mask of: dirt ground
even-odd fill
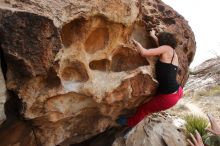
[[[220,95],[216,95],[214,96],[209,96],[191,97],[184,97],[172,108],[168,110],[169,113],[173,115],[176,115],[180,117],[185,117],[183,116],[190,113],[194,113],[194,114],[203,116],[207,118],[206,114],[209,113],[211,113],[216,119],[220,126]]]

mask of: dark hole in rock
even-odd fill
[[[23,110],[25,110],[25,105],[18,97],[15,92],[8,90],[8,99],[6,103],[5,104],[5,109],[6,119],[0,126],[0,135],[1,139],[0,144],[2,146],[7,146],[12,145],[16,143],[18,143],[23,146],[35,146],[35,142],[36,144],[36,146],[40,145],[40,143],[36,143],[37,141],[36,137],[34,137],[33,133],[33,129],[32,122],[29,120],[24,119],[22,115]]]
[[[166,15],[171,15],[172,13],[172,11],[168,10],[166,11],[165,12]]]
[[[63,26],[61,31],[61,35],[62,41],[65,47],[67,47],[71,45],[74,41],[74,40],[78,40],[76,39],[82,37],[82,32],[83,34],[82,28],[86,21],[84,18],[79,18],[75,20],[74,20],[71,22]]]
[[[107,44],[108,44],[109,38],[109,33],[107,28],[101,27],[99,28],[97,28],[91,32],[91,33],[87,39],[85,43],[85,49],[88,53],[92,54],[99,50],[104,49]]]
[[[1,42],[0,42],[0,62],[1,62],[1,69],[2,69],[2,73],[3,73],[4,78],[6,80],[7,64],[6,65],[5,56],[4,56],[2,48],[1,48]],[[1,36],[0,36],[1,37]],[[0,41],[1,41],[1,40]]]
[[[128,131],[130,131],[131,128],[126,128],[128,129],[122,128],[111,128],[87,140],[80,143],[69,145],[72,146],[112,146],[113,143],[115,139],[117,134],[121,133],[125,135]],[[121,132],[122,130],[123,132],[123,133]]]
[[[10,124],[10,122],[21,118],[22,117],[21,114],[23,111],[24,109],[25,111],[25,105],[17,95],[17,94],[12,91],[8,90],[7,93],[7,98],[8,98],[5,104],[5,105],[4,109],[5,107],[6,121],[4,122],[9,122]]]
[[[156,5],[158,6],[158,10],[161,12],[164,12],[165,8],[163,5]]]
[[[190,64],[193,60],[193,56],[195,56],[193,54],[195,53],[191,52],[187,55],[188,61]]]
[[[143,19],[147,24],[150,20],[152,22],[154,18],[146,15],[144,15],[143,18]]]
[[[191,38],[189,36],[189,34],[186,29],[184,32],[184,37],[187,39]]]
[[[95,60],[89,63],[89,67],[93,70],[96,70],[105,71],[109,70],[110,62],[108,59],[104,59],[100,60]]]
[[[174,20],[171,18],[163,18],[162,20],[164,23],[169,25],[176,24],[175,20]]]
[[[112,71],[118,72],[123,71],[127,71],[132,70],[141,66],[148,65],[149,65],[148,61],[145,58],[141,57],[139,53],[134,50],[131,49],[126,47],[123,47],[118,49],[118,52],[115,53],[112,59],[111,68]]]
[[[60,79],[57,75],[57,74],[53,68],[50,68],[49,72],[48,70],[48,75],[45,82],[47,83],[47,87],[50,88],[57,87],[62,84],[61,83]]]
[[[27,63],[26,63],[24,59],[17,58],[13,55],[9,54],[6,54],[5,57],[7,60],[7,71],[10,70],[11,70],[11,73],[12,71],[14,77],[21,81],[22,78],[23,82],[25,80],[36,75],[36,72],[33,71],[32,66]]]
[[[158,12],[154,9],[151,9],[150,12],[151,13],[155,13]]]
[[[147,5],[150,6],[153,4],[149,2],[148,1]]]
[[[183,53],[187,53],[188,51],[188,50],[187,46],[185,46],[183,51],[185,52]]]
[[[183,45],[183,42],[182,41],[178,41],[179,46],[180,45]]]
[[[64,80],[68,80],[80,82],[84,82],[88,80],[89,78],[85,67],[84,64],[76,60],[71,62],[67,61],[67,65],[65,67],[61,72],[61,75]]]

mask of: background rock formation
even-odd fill
[[[154,68],[156,57],[143,58],[139,55],[131,42],[131,37],[140,42],[145,48],[156,47],[149,35],[149,31],[153,29],[157,32],[164,31],[168,31],[174,33],[178,40],[178,46],[176,49],[180,63],[180,68],[178,74],[178,80],[183,86],[188,76],[188,66],[192,62],[195,52],[195,42],[193,33],[184,18],[177,13],[171,8],[158,0],[110,0],[112,1],[86,0],[81,1],[73,0],[50,0],[46,1],[40,0],[0,0],[0,24],[1,48],[4,54],[4,61],[7,65],[6,83],[7,89],[14,92],[22,102],[22,115],[26,120],[30,120],[34,128],[36,135],[37,141],[42,145],[52,146],[57,145],[65,145],[82,141],[114,125],[115,119],[121,114],[126,114],[137,107],[141,103],[150,99],[156,91],[157,83],[155,79]]]
[[[189,79],[186,86],[185,87],[186,92],[191,94],[194,92],[203,92],[207,91],[212,88],[218,86],[220,86],[220,57],[216,57],[208,60],[197,66],[193,69],[192,69],[190,74]]]

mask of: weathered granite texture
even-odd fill
[[[125,114],[134,109],[141,103],[150,99],[156,91],[157,87],[157,83],[155,79],[154,67],[156,57],[142,58],[137,52],[135,47],[131,42],[131,38],[134,38],[147,48],[156,47],[149,35],[150,30],[156,30],[156,32],[167,31],[174,33],[178,40],[178,46],[176,50],[179,58],[180,66],[177,79],[183,86],[188,76],[188,67],[193,59],[195,52],[195,41],[193,33],[184,18],[171,8],[159,0],[55,0],[0,0],[0,25],[1,47],[5,57],[4,60],[7,65],[6,83],[7,89],[13,91],[21,100],[23,104],[22,116],[26,119],[31,120],[35,131],[37,140],[41,145],[52,146],[60,144],[65,145],[82,141],[96,134],[101,132],[115,124],[115,119],[121,114]]]

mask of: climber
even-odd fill
[[[178,84],[176,78],[178,67],[178,57],[175,51],[175,48],[177,44],[176,40],[172,33],[164,32],[159,33],[158,38],[156,37],[155,32],[156,31],[151,31],[150,34],[151,36],[155,41],[158,46],[159,47],[155,48],[147,49],[143,48],[141,44],[134,40],[132,40],[137,49],[138,52],[144,57],[157,56],[159,57],[156,63],[156,78],[159,84],[157,95],[151,100],[141,105],[133,116],[129,118],[125,118],[124,116],[120,116],[118,120],[117,118],[117,123],[123,126],[133,127],[134,126],[142,120],[145,116],[155,112],[157,112],[168,109],[175,105],[180,98],[182,97],[183,93],[182,87]]]

